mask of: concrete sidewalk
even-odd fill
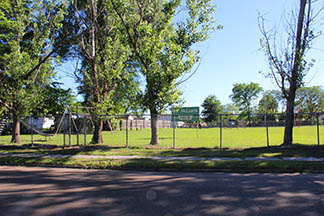
[[[308,157],[284,157],[280,158],[276,157],[248,157],[244,158],[230,157],[171,157],[149,156],[121,156],[113,155],[109,156],[97,155],[74,155],[52,154],[49,155],[45,154],[30,154],[26,153],[22,154],[8,153],[0,153],[0,158],[1,156],[24,157],[42,157],[65,158],[73,158],[94,159],[98,159],[100,158],[116,160],[142,159],[163,160],[184,160],[203,161],[207,160],[212,161],[311,161],[324,162],[324,158]]]

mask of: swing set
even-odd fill
[[[75,107],[77,108],[76,114],[73,114],[72,110],[72,106],[67,106],[64,111],[61,117],[60,118],[58,125],[54,134],[45,133],[35,127],[33,118],[31,118],[31,123],[28,123],[22,120],[20,122],[27,128],[31,130],[31,140],[32,146],[34,143],[34,136],[33,138],[34,133],[38,134],[45,137],[53,138],[58,134],[62,132],[63,132],[63,146],[72,146],[72,134],[76,134],[77,145],[79,146],[80,144],[80,135],[84,134],[83,145],[86,145],[87,141],[86,139],[87,131],[87,122],[89,119],[93,128],[94,125],[89,111],[89,107],[81,107],[82,108],[86,108],[87,112],[86,114],[78,113],[80,107]],[[68,139],[66,139],[66,136],[68,136]],[[78,125],[76,122],[77,119]],[[81,121],[79,120],[82,119]]]

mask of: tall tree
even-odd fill
[[[20,122],[21,118],[31,113],[32,110],[36,108],[43,98],[43,91],[44,85],[49,84],[50,80],[54,73],[52,56],[56,49],[53,45],[53,39],[58,30],[61,26],[60,22],[63,18],[65,6],[64,1],[58,0],[45,1],[41,0],[18,0],[14,1],[8,0],[2,0],[0,3],[0,48],[1,52],[0,61],[0,79],[1,83],[0,92],[0,102],[13,117],[14,124],[11,142],[20,143]]]
[[[278,112],[279,102],[277,99],[277,92],[275,91],[266,91],[259,102],[258,107],[258,112],[261,113],[268,113],[273,114]]]
[[[219,101],[215,95],[209,95],[208,98],[207,96],[201,106],[203,107],[202,116],[204,121],[207,122],[211,122],[218,121],[219,119],[219,114],[222,113],[223,108],[221,104],[220,99]]]
[[[284,112],[284,111],[286,107],[286,101],[281,91],[279,90],[268,90],[270,91],[266,91],[267,96],[268,95],[271,95],[276,101],[278,105],[278,109],[277,111],[281,113]]]
[[[259,94],[262,92],[262,88],[256,83],[251,82],[250,84],[242,83],[234,84],[232,89],[232,93],[230,96],[231,100],[238,106],[240,111],[241,111],[241,116],[248,116],[248,120],[250,124],[251,120],[251,115],[253,107],[254,100],[258,98]]]
[[[139,0],[131,1],[117,1],[111,0],[115,11],[117,12],[122,23],[134,56],[140,67],[140,71],[144,77],[146,84],[144,92],[143,101],[144,106],[149,109],[151,116],[151,144],[154,145],[159,143],[157,122],[159,114],[167,108],[176,104],[179,100],[181,95],[178,87],[181,82],[176,81],[185,74],[190,72],[193,66],[199,59],[198,51],[194,51],[192,47],[199,42],[206,40],[210,31],[216,29],[212,26],[214,21],[212,14],[214,7],[211,3],[211,0],[187,0],[185,6],[180,10],[182,0],[155,0],[143,1]],[[183,12],[184,21],[173,19],[178,12]],[[220,28],[221,26],[215,27]]]
[[[257,110],[259,114],[264,114],[264,113],[269,114],[271,114],[266,116],[267,120],[275,120],[276,118],[275,114],[278,112],[278,107],[279,107],[277,99],[275,93],[274,95],[272,91],[266,91],[260,100],[258,104],[258,106]],[[257,117],[261,120],[265,120],[265,116],[264,115],[260,115]]]
[[[70,12],[65,21],[66,28],[72,28],[71,41],[68,45],[70,49],[64,50],[66,58],[70,57],[74,58],[76,57],[81,60],[81,65],[77,70],[75,74],[77,79],[80,84],[80,93],[85,95],[86,104],[94,108],[91,113],[94,124],[94,130],[92,143],[103,143],[102,133],[103,125],[103,120],[100,115],[114,113],[117,103],[123,99],[115,100],[116,96],[121,96],[121,92],[125,96],[127,91],[123,91],[123,86],[128,85],[136,85],[133,78],[136,74],[136,70],[129,70],[127,62],[129,58],[130,54],[128,46],[123,39],[123,35],[120,30],[120,21],[115,13],[109,0],[75,0],[69,9]]]
[[[223,107],[223,112],[226,114],[237,114],[239,113],[239,109],[235,103],[227,103],[229,104],[225,104]]]
[[[310,87],[305,87],[299,88],[296,92],[296,104],[300,109],[300,111],[306,113],[323,112],[324,110],[324,89],[320,86],[314,86]]]
[[[312,61],[309,65],[306,60],[306,53],[309,49],[313,40],[317,36],[312,23],[315,22],[318,16],[323,9],[324,8],[319,8],[319,10],[315,12],[313,6],[316,0],[300,0],[299,5],[298,12],[293,12],[289,23],[285,23],[286,27],[285,31],[286,35],[278,41],[277,29],[268,32],[265,27],[264,18],[260,16],[260,23],[259,21],[260,30],[263,36],[261,41],[261,45],[268,60],[270,67],[270,72],[269,76],[274,79],[286,100],[285,123],[285,129],[283,143],[285,145],[291,145],[293,141],[293,132],[294,118],[293,116],[295,104],[296,90],[301,87],[302,87],[304,78],[313,62]],[[287,41],[287,44],[279,44],[279,41]]]

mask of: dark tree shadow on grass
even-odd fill
[[[135,146],[131,146],[127,149],[123,146],[92,145],[82,146],[61,146],[42,144],[35,144],[33,145],[30,144],[21,146],[13,145],[0,145],[0,150],[4,150],[13,151],[17,150],[21,153],[30,153],[31,149],[37,151],[37,153],[48,154],[56,154],[79,155],[103,154],[106,152],[116,152],[116,155],[123,154],[132,154],[132,150],[145,153],[145,155],[160,156],[183,156],[206,157],[240,157],[238,158],[252,157],[324,157],[324,146],[295,144],[290,147],[277,146],[252,148],[240,149],[220,148],[181,148],[173,149],[169,147],[165,147],[148,145],[144,145],[143,147]]]
[[[324,146],[310,145],[295,144],[290,147],[275,146],[267,147],[258,147],[241,149],[219,148],[188,148],[176,149],[176,151],[170,148],[170,151],[165,150],[160,153],[160,156],[167,156],[171,155],[176,156],[189,156],[212,157],[260,157],[264,156],[271,157],[271,156],[275,157],[279,157],[283,156],[288,157],[324,157]]]

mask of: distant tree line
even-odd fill
[[[233,103],[223,105],[219,99],[214,95],[210,95],[206,97],[201,106],[203,107],[202,113],[202,120],[209,123],[214,122],[219,122],[219,114],[236,114],[232,118],[246,119],[250,124],[251,120],[251,114],[265,114],[263,113],[272,114],[284,114],[286,102],[280,90],[269,90],[265,91],[256,83],[251,82],[247,84],[246,83],[234,84],[231,95],[229,96]],[[324,112],[324,88],[321,86],[312,86],[310,87],[301,87],[296,91],[295,112],[306,113],[319,113]],[[268,120],[273,120],[273,115],[269,115]],[[265,116],[260,115],[259,117],[262,121]]]

